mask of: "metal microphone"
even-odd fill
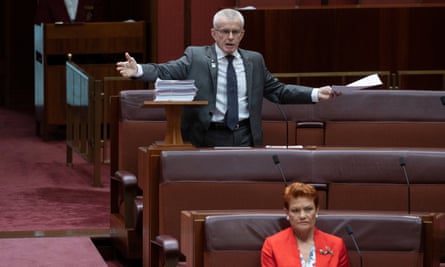
[[[361,252],[357,242],[354,234],[350,225],[348,223],[345,227],[345,229],[349,236],[351,236],[351,238],[355,246],[357,252],[359,256],[360,262],[360,267],[363,267],[363,260]]]
[[[280,172],[282,179],[284,183],[285,187],[287,187],[288,183],[287,184],[287,180],[281,167],[280,162],[278,155],[274,154],[272,157],[273,160],[275,165],[276,165]]]
[[[403,171],[403,172],[406,182],[408,189],[408,214],[412,213],[411,212],[411,191],[410,184],[408,176],[406,169],[406,165],[404,157],[400,157],[399,162],[401,167]]]
[[[284,111],[283,111],[278,103],[276,103],[276,106],[280,112],[282,116],[285,121],[286,125],[286,141],[285,139],[286,150],[289,146],[288,141],[289,128],[288,130],[289,126],[289,123],[286,115]]]

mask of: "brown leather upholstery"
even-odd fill
[[[444,189],[441,173],[445,173],[442,166],[443,150],[436,153],[432,147],[445,147],[445,109],[439,100],[443,92],[424,91],[368,90],[344,95],[334,100],[311,105],[281,105],[282,113],[276,105],[265,100],[263,108],[264,144],[285,145],[287,140],[288,145],[346,146],[363,147],[369,146],[406,147],[406,149],[383,149],[379,153],[370,148],[362,153],[349,151],[345,154],[340,150],[325,151],[326,159],[319,150],[279,151],[249,149],[217,152],[208,158],[205,150],[191,155],[192,151],[178,152],[170,163],[164,160],[159,167],[163,177],[154,177],[160,181],[159,196],[153,205],[158,205],[159,213],[152,220],[156,220],[161,233],[174,233],[174,238],[179,236],[179,210],[188,209],[263,208],[281,208],[281,203],[277,195],[281,195],[283,186],[279,173],[272,164],[272,154],[279,152],[287,178],[321,185],[326,188],[319,191],[327,208],[376,210],[407,210],[407,198],[405,182],[398,163],[399,156],[405,156],[412,185],[412,210],[443,211]],[[119,120],[117,124],[118,134],[112,141],[111,164],[112,173],[117,170],[126,170],[137,173],[137,147],[148,146],[155,141],[164,139],[165,119],[162,109],[146,108],[142,105],[144,99],[150,100],[150,91],[123,91],[120,98],[123,105],[118,114]],[[427,147],[431,150],[418,152],[407,147]],[[149,183],[138,177],[138,186]],[[337,158],[344,158],[340,163]]]
[[[110,182],[111,206],[110,224],[111,228],[111,235],[114,245],[120,252],[124,256],[128,258],[142,258],[142,212],[143,208],[142,197],[142,191],[138,183],[137,174],[137,149],[141,146],[147,146],[163,138],[166,126],[164,109],[158,108],[145,108],[142,102],[153,99],[152,91],[146,90],[126,90],[120,92],[119,99],[114,99],[112,102],[114,113],[112,113],[111,134],[112,145],[111,168],[113,175]]]
[[[263,121],[263,145],[285,145],[287,140],[287,145],[297,145],[379,147],[445,147],[445,109],[439,98],[445,94],[439,91],[393,90],[363,90],[359,92],[345,94],[332,101],[321,102],[317,104],[299,105],[277,105],[267,100],[263,101],[262,117]],[[139,146],[148,146],[156,141],[163,140],[166,130],[165,113],[162,108],[143,107],[143,101],[152,99],[152,92],[148,90],[128,90],[120,92],[118,112],[110,120],[118,118],[115,131],[112,131],[111,166],[112,173],[120,169],[124,169],[137,174],[137,162],[136,151]]]
[[[402,214],[392,213],[327,212],[323,212],[317,219],[317,227],[326,232],[342,237],[347,247],[352,266],[359,266],[359,257],[352,239],[345,229],[346,225],[350,226],[359,246],[363,260],[363,266],[438,266],[439,262],[437,248],[431,242],[434,227],[431,222],[436,223],[433,215],[420,215],[406,216]],[[270,212],[234,211],[230,212],[226,210],[217,215],[217,211],[210,211],[206,216],[207,211],[183,211],[182,216],[183,221],[182,234],[192,236],[181,241],[181,247],[186,254],[188,263],[196,267],[204,266],[208,267],[227,266],[260,266],[260,252],[264,239],[289,225],[282,211]]]
[[[316,104],[298,105],[277,105],[264,99],[262,112],[263,124],[263,145],[286,145],[286,136],[289,145],[345,146],[396,147],[445,147],[445,111],[439,99],[445,94],[439,91],[393,90],[365,90],[355,93],[344,94],[333,101],[327,101]],[[137,173],[136,157],[134,152],[138,147],[151,145],[154,141],[163,140],[165,132],[165,111],[161,108],[153,108],[143,107],[143,101],[152,99],[152,93],[148,90],[128,90],[121,92],[119,99],[119,111],[114,116],[119,118],[112,144],[112,172],[125,167],[129,171]]]
[[[279,209],[283,207],[281,197],[284,186],[280,173],[274,165],[272,158],[274,154],[279,155],[282,168],[288,181],[300,181],[320,185],[321,209],[351,210],[379,210],[408,212],[408,201],[406,181],[399,163],[400,157],[404,156],[411,185],[411,211],[422,212],[445,212],[443,205],[445,201],[445,183],[443,173],[445,173],[445,150],[367,149],[368,150],[354,149],[282,150],[268,149],[253,149],[215,150],[163,151],[160,158],[159,206],[159,215],[151,219],[159,223],[159,233],[179,238],[179,216],[181,210],[200,209]]]
[[[142,200],[139,195],[140,191],[137,185],[137,180],[135,175],[129,172],[123,171],[118,171],[111,177],[110,186],[110,193],[112,197],[110,201],[111,208],[110,221],[110,234],[113,244],[125,258],[141,258],[142,236],[142,219],[143,205]]]
[[[445,147],[445,117],[445,109],[439,99],[445,94],[439,91],[391,90],[365,90],[360,92],[345,94],[332,101],[321,102],[317,104],[287,105],[277,105],[267,100],[263,101],[262,117],[263,121],[263,145],[286,145],[286,136],[288,145],[349,146],[396,147]],[[119,140],[115,142],[119,145],[117,150],[111,152],[119,155],[114,171],[123,166],[129,166],[132,173],[137,171],[135,158],[133,151],[139,146],[149,145],[158,140],[163,140],[166,128],[165,113],[162,108],[149,108],[143,106],[143,101],[152,99],[152,93],[148,90],[128,90],[121,92],[120,98],[119,127]]]
[[[153,99],[153,93],[149,90],[127,90],[120,93],[120,114],[117,143],[118,147],[118,155],[117,170],[127,170],[137,175],[137,149],[141,146],[148,146],[157,141],[163,140],[166,132],[166,118],[164,108],[144,107],[143,103]]]
[[[284,188],[284,183],[272,160],[272,153],[268,150],[254,149],[245,150],[210,150],[188,151],[164,151],[161,155],[161,177],[159,185],[159,217],[154,219],[159,221],[159,231],[179,239],[179,219],[181,210],[200,209],[279,209],[283,207],[281,196]],[[298,168],[293,168],[291,173],[286,169],[286,177],[293,180],[298,177],[305,181],[310,182],[311,164],[310,157],[306,157],[306,153],[294,153],[295,161],[301,163]],[[327,188],[325,183],[315,183],[318,188],[321,208],[326,208]]]
[[[445,109],[440,100],[444,93],[440,91],[392,90],[362,90],[362,91],[344,94],[332,101],[326,101],[313,105],[280,105],[289,122],[289,144],[334,146],[381,147],[445,147]],[[263,118],[270,124],[276,120],[283,121],[283,117],[276,112],[277,108],[265,99],[263,110]],[[319,132],[323,137],[322,143],[319,139],[309,140],[300,137],[308,128],[313,130],[314,126]],[[271,141],[269,135],[270,129],[266,129],[265,134],[264,144],[274,144],[281,139],[281,144],[285,144],[285,139],[281,135]],[[312,128],[308,127],[308,123],[313,124]],[[315,126],[317,122],[322,124]],[[291,136],[293,132],[296,136]]]
[[[408,211],[408,191],[405,178],[399,162],[401,156],[405,158],[407,174],[411,187],[411,211],[445,212],[443,204],[445,200],[445,178],[443,174],[445,170],[444,159],[444,150],[399,150],[393,149],[371,150],[343,150],[333,149],[331,150],[320,150],[313,153],[316,165],[325,167],[314,168],[314,177],[326,177],[330,180],[328,201],[329,209],[360,210],[393,210]]]
[[[178,240],[170,236],[166,235],[160,235],[156,237],[156,239],[151,241],[152,246],[154,252],[151,259],[155,266],[164,267],[176,267],[180,266],[180,257],[181,253],[179,248],[179,244]]]

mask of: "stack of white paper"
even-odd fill
[[[154,101],[192,101],[196,95],[197,89],[194,84],[194,80],[165,80],[157,79],[155,83],[155,88],[154,92],[155,94]]]

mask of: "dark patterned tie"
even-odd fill
[[[226,57],[228,61],[227,74],[227,111],[225,117],[225,122],[227,127],[233,131],[238,123],[238,97],[237,80],[235,71],[232,63],[234,58],[234,55],[227,55]]]

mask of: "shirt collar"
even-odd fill
[[[218,60],[224,58],[226,55],[218,46],[215,42],[215,46],[216,54]],[[240,55],[237,49],[233,54],[234,57],[236,58],[240,58]]]

